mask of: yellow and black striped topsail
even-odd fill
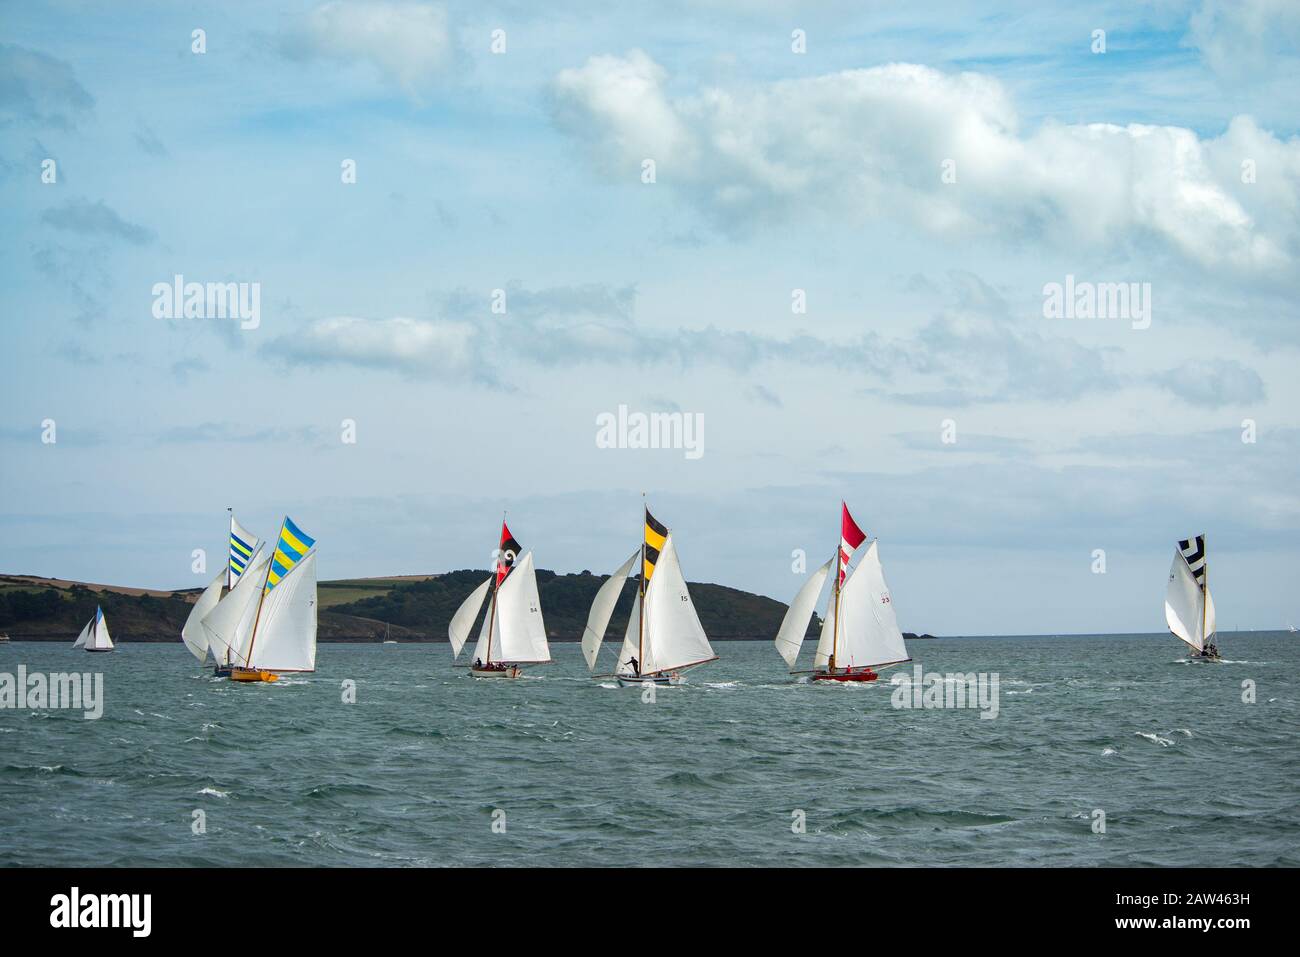
[[[654,518],[647,509],[645,513],[643,566],[643,582],[648,583],[652,576],[668,533],[667,528]]]

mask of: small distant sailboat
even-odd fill
[[[1212,661],[1222,660],[1213,638],[1217,627],[1213,600],[1208,587],[1208,566],[1205,535],[1199,535],[1178,542],[1169,575],[1165,603],[1165,615],[1168,627],[1173,634],[1190,646],[1192,659]]]
[[[317,641],[317,585],[315,540],[302,531],[286,515],[273,554],[263,557],[260,548],[251,555],[236,586],[200,621],[211,648],[223,649],[232,663],[230,679],[243,682],[274,682],[283,673],[314,673]]]
[[[670,531],[645,510],[642,546],[597,590],[581,642],[589,669],[593,671],[604,635],[625,581],[630,578],[639,555],[641,560],[638,588],[613,674],[621,687],[682,684],[684,671],[717,659],[693,606]]]
[[[1290,633],[1295,634],[1298,630],[1294,624],[1290,624],[1288,627]],[[7,641],[7,635],[6,638]]]
[[[73,647],[80,648],[90,652],[108,652],[113,651],[115,646],[111,639],[108,627],[101,608],[97,606],[96,613],[84,627],[75,641]]]
[[[494,573],[471,593],[453,616],[448,631],[454,656],[458,658],[490,587],[492,591],[488,612],[484,615],[470,672],[476,678],[517,678],[522,673],[520,665],[550,663],[551,659],[542,615],[532,552],[528,551],[519,557],[521,547],[503,520]]]
[[[223,586],[228,594],[232,591],[261,547],[260,539],[243,528],[231,513],[229,521],[229,553],[225,567],[205,588],[195,603],[182,629],[182,641],[201,664],[210,657],[214,664],[214,674],[219,677],[229,677],[232,663],[230,648],[222,645],[211,645],[207,633],[202,627],[201,622],[216,606],[221,599]]]
[[[910,661],[878,557],[877,540],[873,540],[852,572],[848,570],[850,558],[867,537],[852,518],[846,504],[842,503],[841,541],[835,555],[810,576],[790,604],[774,643],[792,672],[818,598],[834,563],[836,572],[823,619],[811,677],[813,681],[857,682],[876,681],[877,669]]]

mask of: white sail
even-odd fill
[[[73,648],[80,648],[85,646],[95,622],[95,618],[93,616],[86,624],[80,632],[78,637],[74,642]]]
[[[1180,550],[1176,547],[1166,592],[1165,613],[1167,624],[1171,632],[1199,652],[1204,650],[1206,632],[1202,632],[1203,593]],[[1208,632],[1213,626],[1213,600],[1204,610],[1204,617]]]
[[[877,542],[873,540],[855,570],[849,576],[841,589],[839,608],[840,631],[835,653],[836,668],[851,668],[898,663],[909,659],[902,633],[898,626],[891,597],[883,577],[883,570],[878,557]]]
[[[257,605],[270,556],[263,557],[260,550],[232,590],[204,617],[200,623],[210,651],[218,661],[239,664],[245,664],[246,649],[257,611]]]
[[[317,638],[317,596],[316,553],[313,548],[289,570],[262,600],[248,658],[250,667],[283,672],[309,672],[315,670]]]
[[[474,661],[488,664],[490,660],[490,652],[498,650],[499,646],[493,634],[493,640],[489,644],[489,626],[493,628],[494,633],[496,629],[495,612],[495,595],[489,600],[487,612],[483,616],[478,637],[474,651]]]
[[[642,675],[678,669],[716,659],[691,600],[670,533],[660,552],[660,556],[646,589],[645,596]]]
[[[609,621],[625,583],[641,553],[639,547],[621,567],[604,582],[597,592],[592,604],[582,638],[582,647],[589,669],[594,669],[598,653]]]
[[[641,609],[641,598],[639,588],[634,599],[624,636],[616,663],[615,673],[627,675],[637,673],[632,664],[633,658],[640,662],[641,649],[639,639],[639,633]]]
[[[449,624],[448,633],[454,656],[458,657],[468,637],[470,629],[481,608],[488,589],[493,580],[490,576],[468,596],[453,616]]]
[[[494,649],[497,655],[496,660],[511,663],[542,663],[551,661],[540,603],[532,551],[527,551],[516,563],[497,591],[497,610],[494,637]]]
[[[808,624],[815,608],[817,599],[823,587],[834,559],[832,558],[812,574],[803,585],[791,603],[783,620],[775,640],[776,647],[790,668],[794,666],[806,635]]]
[[[814,657],[814,667],[819,669],[827,666],[829,662],[835,637],[834,628],[836,620],[835,609],[835,593],[832,588],[823,617],[819,638]]]
[[[204,590],[193,606],[182,629],[182,638],[185,645],[201,664],[209,654],[208,639],[201,626],[201,622],[220,600],[222,588],[228,576],[228,569],[220,572]],[[215,650],[212,656],[217,657]]]
[[[96,616],[85,644],[86,650],[105,651],[115,648],[109,633],[108,626],[101,609],[97,608]]]

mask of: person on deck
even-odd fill
[[[635,656],[631,656],[629,660],[630,660],[630,664],[633,670],[634,674],[639,675],[640,673],[639,666],[639,662]]]

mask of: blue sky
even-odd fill
[[[641,491],[674,531],[687,575],[789,599],[795,548],[816,564],[835,547],[841,497],[880,544],[903,627],[948,634],[1161,630],[1161,596],[1174,538],[1208,532],[1216,603],[1225,627],[1273,628],[1300,617],[1294,594],[1300,526],[1300,270],[1300,8],[1282,2],[949,5],[737,3],[623,5],[490,3],[7,4],[0,11],[0,318],[3,322],[0,571],[164,587],[195,586],[191,550],[220,554],[226,505],[266,536],[286,511],[317,539],[325,578],[485,567],[502,509],[543,568],[612,571],[637,543]],[[704,416],[704,453],[596,447],[596,416],[623,406]],[[179,273],[189,281],[259,283],[262,321],[154,318],[152,288]],[[1043,287],[1066,279],[1151,284],[1151,321],[1043,318]],[[57,443],[41,443],[43,419],[56,421]],[[341,442],[342,420],[356,421],[356,444]],[[1093,550],[1106,550],[1106,574],[1093,574]],[[193,30],[206,31],[206,53],[191,52]],[[356,161],[356,183],[342,183],[342,161]]]

